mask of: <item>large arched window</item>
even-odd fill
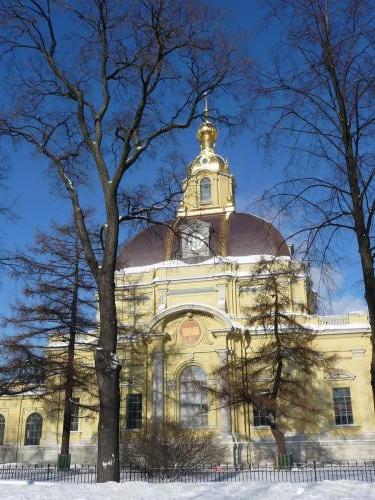
[[[3,445],[4,443],[5,423],[5,419],[3,415],[1,413],[0,415],[0,445]]]
[[[179,390],[180,396],[179,400],[180,408],[180,424],[184,427],[195,428],[208,426],[208,405],[207,382],[207,377],[205,372],[201,367],[194,365],[189,365],[181,371],[179,382]]]
[[[200,198],[201,202],[206,202],[206,203],[211,201],[211,182],[209,178],[205,177],[200,182]]]
[[[40,414],[34,413],[29,415],[26,422],[25,435],[25,445],[39,445],[42,433],[42,429],[43,419]]]

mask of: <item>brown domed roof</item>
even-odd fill
[[[271,223],[251,214],[241,213],[232,213],[227,220],[224,214],[217,214],[195,217],[185,217],[177,219],[170,229],[164,225],[155,225],[142,231],[125,245],[121,250],[117,260],[117,269],[156,264],[165,260],[182,259],[181,254],[179,231],[180,224],[195,220],[199,220],[210,224],[210,256],[220,255],[225,256],[246,256],[257,255],[290,256],[289,249],[281,234]],[[204,261],[208,257],[199,257],[198,261]]]
[[[289,248],[280,232],[269,222],[263,219],[253,215],[245,213],[233,213],[229,219],[229,229],[230,233],[228,255],[233,256],[258,255],[286,256],[290,256]]]

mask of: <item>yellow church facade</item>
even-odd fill
[[[263,341],[265,331],[249,324],[248,310],[256,303],[257,289],[273,270],[287,277],[284,284],[292,305],[289,312],[306,328],[315,333],[315,347],[325,356],[335,356],[335,365],[328,371],[316,371],[316,376],[306,384],[306,399],[318,408],[324,403],[324,411],[308,422],[288,420],[285,427],[287,447],[297,460],[371,459],[375,457],[375,421],[370,382],[370,327],[365,313],[351,312],[345,315],[320,316],[315,313],[315,297],[306,268],[293,259],[292,252],[279,232],[270,222],[250,214],[236,212],[234,192],[235,184],[227,163],[215,150],[217,128],[207,118],[198,129],[199,153],[189,166],[177,219],[170,225],[159,225],[143,230],[125,245],[119,254],[116,275],[116,302],[119,328],[118,355],[123,366],[121,377],[121,441],[126,442],[128,437],[153,421],[176,422],[185,427],[211,430],[226,444],[228,461],[239,463],[268,461],[274,457],[276,449],[272,435],[261,413],[246,405],[228,406],[215,394],[205,389],[220,384],[215,374],[220,367],[227,366],[247,349],[255,352]],[[50,412],[38,394],[30,394],[0,398],[0,461],[5,462],[55,463],[61,442],[62,412]],[[72,463],[91,463],[95,462],[97,414],[77,406],[73,417],[71,437]],[[96,349],[92,337],[80,338],[82,356]],[[81,405],[91,405],[91,396],[76,389],[75,398]]]

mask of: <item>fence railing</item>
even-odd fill
[[[277,482],[314,482],[326,480],[356,480],[370,482],[375,482],[375,461],[364,461],[362,462],[349,462],[321,463],[315,462],[295,464],[288,468],[276,468],[273,464],[263,465],[256,465],[250,464],[233,466],[228,464],[222,465],[206,464],[192,468],[181,468],[177,467],[165,468],[143,468],[131,464],[120,468],[120,481],[143,481],[155,483],[176,482],[196,483],[228,481],[233,482],[254,481]],[[66,470],[59,469],[56,465],[0,465],[0,480],[23,480],[31,482],[96,483],[96,466],[83,465],[83,466],[75,465]]]
[[[350,318],[348,314],[344,314],[346,315],[333,315],[321,316],[317,316],[318,320],[319,325],[328,325],[332,326],[345,325],[350,324]]]

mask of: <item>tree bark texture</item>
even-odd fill
[[[335,93],[338,106],[338,116],[341,126],[341,137],[345,152],[346,173],[350,190],[350,194],[352,202],[352,215],[360,259],[364,285],[364,295],[368,308],[371,331],[371,335],[372,355],[370,373],[373,398],[373,404],[375,410],[375,278],[370,237],[366,222],[363,193],[361,192],[359,176],[360,170],[357,157],[354,152],[352,140],[352,134],[346,101],[337,76],[335,63],[332,54],[332,48],[329,36],[329,31],[327,26],[327,43],[324,51],[325,55],[326,66],[331,78],[332,83]]]
[[[277,448],[278,454],[282,455],[286,454],[286,446],[285,439],[284,435],[276,425],[270,425],[270,427],[273,437],[274,437]]]
[[[70,438],[71,426],[72,406],[72,402],[74,379],[74,362],[75,340],[75,330],[73,330],[70,335],[68,350],[68,355],[67,370],[65,386],[64,399],[64,408],[63,425],[61,447],[61,455],[68,455],[70,450]]]
[[[71,318],[70,327],[68,348],[65,386],[64,401],[64,408],[63,425],[61,447],[61,455],[68,455],[70,450],[70,436],[71,428],[72,406],[72,400],[74,384],[74,369],[75,347],[76,327],[77,319],[78,297],[79,269],[79,252],[78,245],[76,245],[76,255],[74,275],[75,280],[73,286],[73,292],[71,306]]]
[[[100,337],[98,346],[96,350],[95,359],[100,406],[98,432],[98,445],[97,482],[119,481],[119,420],[120,402],[119,375],[121,367],[116,357],[117,324],[115,302],[115,287],[112,274],[107,274],[99,278],[98,283],[100,322]]]

